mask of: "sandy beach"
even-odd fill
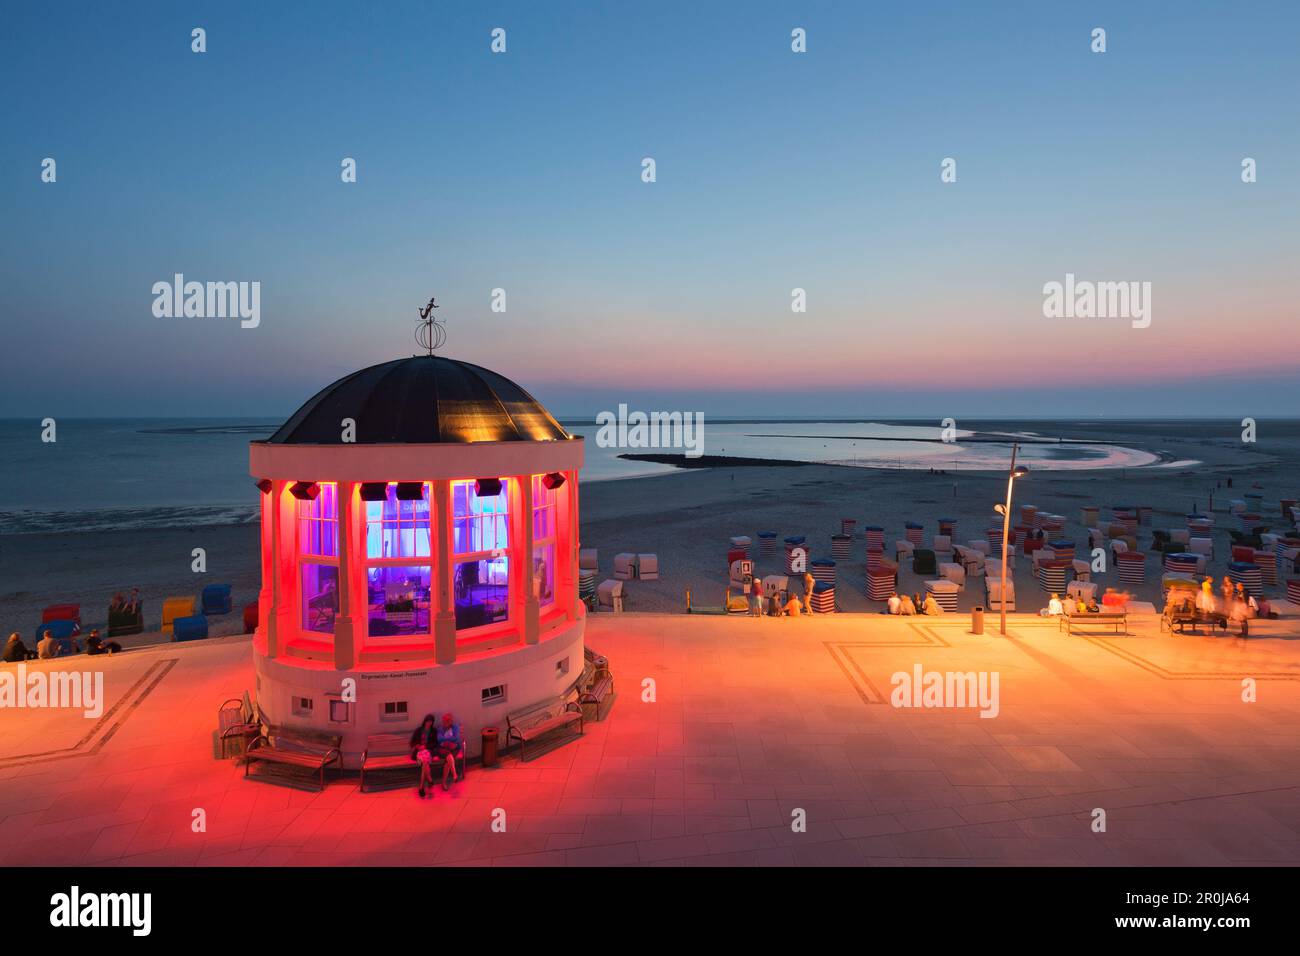
[[[958,519],[956,541],[982,538],[1005,487],[1005,475],[986,472],[904,470],[809,464],[798,467],[719,467],[679,470],[659,476],[584,483],[582,490],[582,544],[599,550],[602,578],[612,576],[612,556],[624,551],[657,553],[662,578],[628,585],[627,611],[682,612],[688,588],[696,605],[721,605],[727,582],[725,559],[729,537],[766,530],[806,536],[815,556],[829,556],[830,537],[846,516],[859,521],[851,559],[838,567],[837,602],[843,611],[876,611],[882,606],[866,598],[864,525],[883,525],[887,555],[908,521],[923,523],[928,544],[940,517]],[[157,631],[164,596],[196,593],[208,582],[232,583],[235,613],[209,621],[213,635],[242,632],[239,608],[256,600],[260,576],[255,525],[7,535],[0,543],[0,629],[31,635],[45,605],[79,601],[85,627],[105,626],[107,604],[115,591],[139,587],[146,604],[146,631]],[[1266,506],[1265,522],[1282,527],[1278,498],[1300,495],[1292,481],[1300,462],[1300,422],[1261,423],[1259,443],[1243,444],[1234,421],[1212,424],[1113,422],[1069,426],[1071,436],[1117,442],[1159,455],[1168,463],[1125,470],[1036,471],[1016,485],[1016,506],[1026,503],[1066,516],[1065,536],[1082,543],[1081,507],[1096,504],[1106,516],[1112,504],[1145,504],[1153,507],[1152,527],[1184,527],[1187,512],[1212,506],[1219,519],[1212,572],[1222,576],[1228,555],[1229,500],[1260,484]],[[1036,611],[1048,598],[1031,577],[1029,562],[1021,557],[1015,572],[1019,612]],[[1156,558],[1148,558],[1147,583],[1135,589],[1137,599],[1155,601],[1160,579]],[[190,554],[197,546],[207,551],[208,572],[203,576],[190,571]],[[985,599],[978,579],[958,599],[963,610]],[[905,570],[899,584],[906,591],[923,591],[920,580]],[[1001,423],[1002,428],[1047,430],[1044,422]],[[757,567],[764,573],[778,573],[781,554]],[[1152,529],[1142,527],[1140,538],[1145,547]],[[1114,571],[1098,580],[1116,585]]]

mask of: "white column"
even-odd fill
[[[267,637],[267,656],[272,659],[280,654],[279,623],[280,606],[282,602],[280,547],[281,549],[281,496],[284,487],[282,482],[273,481],[271,490],[267,493],[264,516],[269,512],[270,534],[264,536],[263,545],[267,548],[269,537],[269,560],[264,559],[262,588],[259,594],[259,622]]]
[[[354,574],[353,570],[355,498],[357,485],[351,482],[339,482],[337,489],[337,532],[338,572],[337,589],[339,605],[334,620],[334,655],[336,670],[350,670],[356,666],[356,647],[354,621],[352,615]]]
[[[457,658],[453,579],[454,575],[450,484],[448,480],[431,481],[431,515],[436,543],[434,565],[432,569],[431,591],[434,604],[434,623],[435,659],[438,664],[453,664]]]
[[[577,620],[579,612],[578,608],[580,603],[578,591],[580,540],[580,526],[578,480],[578,469],[566,473],[565,487],[569,488],[567,513],[568,525],[567,553],[565,562],[572,585],[569,594],[571,619]]]
[[[279,592],[274,596],[275,609],[273,626],[276,630],[275,650],[269,657],[284,654],[285,646],[297,633],[296,615],[301,615],[299,593],[301,588],[296,564],[296,523],[297,501],[288,491],[292,481],[279,481],[273,490],[276,517],[274,551],[275,573],[275,586]]]
[[[522,635],[526,644],[537,644],[539,640],[539,600],[534,583],[534,527],[532,481],[531,475],[522,475],[515,478],[518,485],[522,522],[522,575],[517,579],[522,581],[523,600],[519,603],[522,614]]]

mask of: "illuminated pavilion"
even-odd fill
[[[503,726],[506,714],[567,692],[582,673],[585,608],[578,599],[578,476],[585,448],[519,385],[488,369],[434,355],[419,355],[366,368],[340,379],[311,398],[268,440],[250,443],[250,470],[261,490],[262,585],[254,647],[258,707],[267,723],[342,735],[346,766],[357,766],[368,734],[410,730],[425,713],[452,712],[461,724],[470,757],[477,753],[483,726]]]

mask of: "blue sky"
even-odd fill
[[[1300,394],[1296,336],[1300,60],[1294,52],[1300,9],[1296,3],[688,4],[28,4],[12,7],[0,70],[11,93],[0,174],[7,186],[0,261],[5,333],[0,415],[285,415],[324,384],[356,368],[412,352],[415,309],[436,293],[449,327],[448,353],[515,377],[562,416],[617,406],[696,409],[715,414],[1289,414]],[[1156,312],[1149,330],[1112,320],[1045,320],[1040,287],[1069,273],[1099,279],[1152,281]],[[150,287],[180,271],[189,279],[262,283],[261,326],[242,330],[234,320],[154,318]],[[1239,182],[1243,156],[1259,161],[1259,182]],[[939,162],[957,158],[958,182],[939,183]],[[808,53],[790,52],[792,27],[807,28]],[[809,313],[790,313],[793,287],[807,289]],[[491,28],[507,30],[507,54],[489,52]],[[357,159],[358,183],[340,182],[341,158]],[[208,53],[190,52],[192,27],[207,29]],[[40,161],[57,159],[58,183],[40,182]],[[1107,53],[1088,50],[1094,26],[1107,29]],[[640,182],[642,157],[655,157],[658,182]],[[507,289],[507,313],[489,311],[494,287]]]

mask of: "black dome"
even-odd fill
[[[379,364],[353,373],[328,386],[308,401],[267,441],[280,444],[342,444],[342,419],[354,419],[356,444],[407,443],[463,443],[483,441],[537,441],[570,438],[545,408],[520,386],[489,369],[438,356],[417,356]]]

